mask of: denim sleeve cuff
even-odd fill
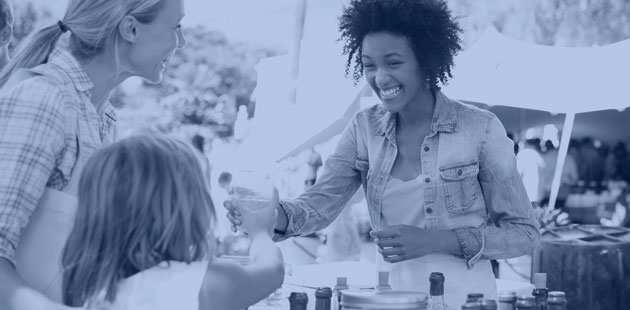
[[[476,228],[458,228],[454,230],[456,234],[461,248],[463,253],[464,258],[466,261],[467,269],[472,269],[473,267],[480,258],[484,248],[485,242],[483,234],[481,230]]]
[[[308,219],[308,213],[297,205],[288,203],[285,201],[280,201],[279,203],[282,209],[284,210],[288,220],[288,224],[286,230],[282,235],[280,231],[274,230],[274,234],[272,238],[273,241],[278,242],[288,239],[290,237],[300,235],[303,231],[303,229]]]
[[[1,238],[0,239],[0,258],[3,258],[9,261],[13,266],[15,268],[16,264],[15,257],[15,251],[14,247],[8,240]]]

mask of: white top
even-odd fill
[[[390,272],[390,283],[393,289],[400,290],[408,290],[429,293],[429,276],[431,272],[441,272],[445,275],[444,292],[444,298],[448,306],[454,309],[459,309],[465,302],[467,294],[473,292],[483,293],[486,298],[497,300],[496,284],[489,260],[479,260],[471,270],[467,270],[465,260],[449,254],[431,254],[421,257],[391,264],[383,261],[381,253],[377,252],[376,264],[378,270],[386,270]],[[383,197],[382,222],[385,226],[400,225],[407,225],[425,228],[425,216],[423,203],[424,199],[423,192],[422,174],[415,179],[405,182],[390,176],[385,188]]]
[[[170,262],[170,267],[164,262],[157,266],[134,275],[122,281],[119,285],[118,290],[114,304],[106,309],[111,310],[170,310],[174,309],[181,310],[199,310],[198,296],[207,268],[207,262],[202,261],[189,264],[182,262]]]
[[[381,212],[382,216],[381,221],[383,227],[402,224],[415,226],[425,228],[423,205],[424,198],[422,181],[424,175],[421,174],[413,180],[403,181],[390,176],[385,188],[383,196],[383,207]]]

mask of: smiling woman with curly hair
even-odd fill
[[[445,3],[441,1],[358,1],[354,0],[349,7],[340,18],[339,29],[341,33],[341,38],[345,40],[344,53],[348,55],[348,61],[346,72],[348,73],[354,59],[354,68],[353,75],[356,81],[361,78],[363,69],[361,58],[363,40],[367,34],[377,32],[386,32],[406,37],[413,50],[419,65],[432,89],[439,89],[438,82],[445,84],[450,76],[454,57],[461,49],[459,34],[461,29],[452,17]]]
[[[348,59],[346,73],[353,67],[354,79],[358,80],[363,76],[381,103],[357,113],[343,133],[333,154],[326,160],[323,173],[316,183],[297,199],[280,201],[276,229],[277,239],[311,233],[330,225],[361,185],[365,194],[378,251],[378,268],[390,271],[392,288],[428,292],[430,272],[442,272],[447,280],[444,285],[445,298],[450,307],[460,307],[469,292],[482,292],[486,298],[497,299],[496,286],[490,260],[531,254],[540,237],[532,208],[516,166],[512,140],[508,138],[503,126],[494,114],[448,98],[439,89],[450,78],[455,55],[461,48],[459,34],[461,30],[443,0],[352,0],[342,14],[339,27]],[[227,215],[234,223],[239,224],[238,216]]]

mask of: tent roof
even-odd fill
[[[547,111],[557,113],[576,113],[608,109],[617,109],[621,110],[630,105],[630,89],[627,85],[629,79],[626,75],[630,72],[630,61],[626,60],[630,52],[630,39],[600,47],[581,48],[555,47],[532,44],[515,40],[500,33],[490,24],[479,39],[456,57],[453,78],[443,91],[452,98],[496,105],[502,105]]]

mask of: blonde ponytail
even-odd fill
[[[42,29],[32,34],[18,46],[14,53],[13,59],[4,67],[0,73],[0,85],[4,85],[9,78],[11,74],[21,68],[32,68],[43,63],[47,62],[49,56],[56,44],[62,34],[62,30],[56,24]]]

